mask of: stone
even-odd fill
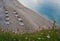
[[[21,32],[21,31],[29,32],[32,33],[32,29],[34,32],[38,31],[41,28],[40,26],[47,26],[44,28],[47,29],[46,27],[51,27],[52,26],[52,22],[49,19],[47,19],[45,17],[43,17],[43,15],[41,15],[40,13],[36,12],[33,10],[24,6],[23,4],[21,4],[20,2],[18,2],[18,0],[0,0],[0,19],[2,19],[2,20],[0,20],[0,25],[1,25],[1,27],[4,27],[2,29],[6,29],[6,27],[8,27],[8,29],[13,31],[15,29],[19,28],[19,32]],[[21,19],[23,22],[20,21]],[[9,20],[8,22],[6,20]],[[8,16],[9,18],[7,18]],[[6,17],[6,20],[5,20]],[[19,18],[19,17],[21,17]],[[8,25],[10,25],[8,26]],[[19,21],[18,21],[19,20]],[[11,23],[11,24],[10,24]],[[7,25],[6,24],[7,24]],[[40,28],[39,27],[40,27]],[[14,28],[14,29],[13,29]]]

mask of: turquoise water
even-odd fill
[[[36,10],[44,15],[48,16],[48,18],[52,20],[56,20],[57,24],[60,24],[60,5],[59,7],[60,4],[57,4],[55,1],[55,4],[53,0],[53,2],[51,1],[45,1],[42,5],[38,5]]]
[[[39,0],[35,1],[31,0],[23,0],[25,1],[21,0],[21,3],[25,3],[23,4],[37,11],[43,15],[47,16],[50,20],[56,20],[57,24],[59,24],[60,26],[60,0]]]

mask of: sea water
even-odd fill
[[[46,1],[41,5],[39,4],[36,10],[44,15],[48,16],[48,18],[52,20],[56,20],[57,24],[60,24],[60,1],[59,3],[57,2],[51,1],[53,0],[48,1],[44,0]]]
[[[23,0],[25,1],[19,0],[22,4],[23,2],[23,6],[24,5],[31,8],[35,10],[41,14],[47,16],[50,20],[54,21],[52,20],[56,20],[57,24],[59,24],[60,26],[60,0]]]

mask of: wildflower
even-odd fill
[[[25,37],[25,39],[28,39],[28,37]]]
[[[42,39],[40,38],[39,36],[38,40]]]
[[[50,38],[50,35],[48,33],[47,38]]]
[[[42,32],[41,34],[43,34]]]

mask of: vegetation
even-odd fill
[[[55,30],[56,28],[56,21],[54,19],[52,29]]]
[[[0,28],[0,41],[60,41],[60,29],[55,29],[56,27],[56,21],[54,20],[53,24],[52,29],[47,30],[43,30],[39,32],[29,34],[29,33],[22,34],[18,34],[13,32],[7,32],[9,31],[6,32],[2,30],[1,29],[3,28]]]
[[[38,32],[30,34],[27,33],[23,34],[18,34],[10,32],[6,32],[0,31],[0,41],[60,41],[60,30],[59,29],[57,30],[45,30]]]

